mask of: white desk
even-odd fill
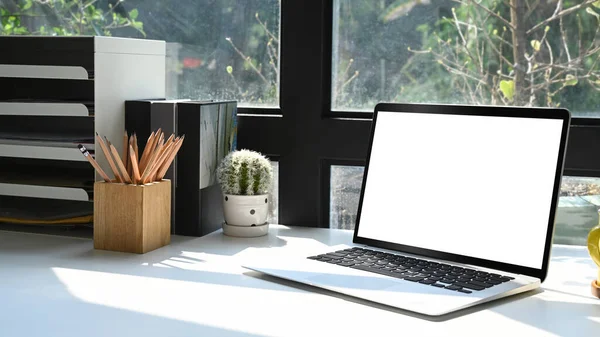
[[[543,290],[481,306],[437,321],[319,290],[310,291],[304,286],[263,276],[239,267],[239,259],[266,254],[308,254],[324,247],[351,242],[351,232],[345,231],[274,226],[267,237],[251,239],[238,239],[223,236],[219,231],[203,238],[174,237],[170,246],[142,255],[137,255],[93,250],[91,240],[6,232],[0,232],[0,337],[23,336],[249,336],[446,336],[600,336],[600,300],[591,298],[589,286],[597,271],[583,247],[554,246],[549,280],[544,283]]]

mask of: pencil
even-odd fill
[[[129,161],[128,157],[129,141],[127,133],[127,131],[124,131],[123,142],[123,161],[124,165],[128,172],[129,172],[129,164],[128,166]]]
[[[127,144],[127,157],[123,159],[127,162],[126,166],[128,170],[128,175],[129,173],[130,177],[133,177],[133,171],[132,164],[130,158],[132,157],[128,154],[133,152],[133,136],[134,135],[130,136]]]
[[[111,181],[109,177],[108,176],[99,165],[91,155],[89,152],[83,145],[79,144],[78,147],[79,149],[86,158],[106,182],[110,182]]]
[[[142,172],[145,170],[147,162],[152,153],[153,145],[157,135],[153,132],[148,139],[141,157],[139,165],[140,171]]]
[[[115,158],[115,160],[123,176],[124,180],[124,182],[129,184],[131,183],[131,179],[127,172],[127,171],[115,147],[111,144],[110,143],[110,148],[112,153]]]
[[[168,158],[170,154],[175,146],[175,144],[173,143],[167,146],[162,153],[161,156],[157,162],[150,175],[150,181],[157,181],[157,177],[158,173]]]
[[[181,146],[182,146],[183,140],[185,136],[184,136],[180,138],[174,143],[176,144],[174,148],[172,150],[166,161],[163,164],[158,172],[157,176],[157,180],[162,180],[175,158]]]
[[[148,176],[144,182],[146,183],[149,182],[155,181],[157,171],[165,160],[170,150],[174,145],[175,144],[171,144],[167,145],[165,144],[160,151],[158,158],[154,163]]]
[[[120,183],[123,183],[123,180],[119,173],[117,168],[116,167],[109,150],[108,150],[107,146],[99,135],[100,134],[96,133],[97,140],[100,145],[103,152],[115,177]]]
[[[117,152],[117,156],[115,157],[111,150],[110,150],[113,146],[106,136],[104,136],[107,147],[109,151],[110,153],[111,151],[111,158],[113,158],[115,165],[117,168],[117,172],[121,178],[121,182],[124,183],[125,183],[125,179],[124,178],[120,172],[116,163],[117,163],[118,158],[120,161],[120,158]]]
[[[138,184],[139,183],[141,179],[137,161],[134,148],[130,146],[129,152],[130,156],[132,169],[133,171],[133,180],[134,184]]]
[[[146,183],[150,174],[151,174],[157,159],[159,158],[162,153],[163,149],[166,145],[159,145],[157,149],[153,152],[146,165],[146,167],[143,174],[142,175],[142,183]]]
[[[173,135],[171,135],[167,140],[165,143],[166,144],[168,144],[174,140],[175,136]]]
[[[136,160],[137,161],[139,161],[138,150],[138,142],[136,133],[134,133],[133,136],[133,142],[134,140],[133,148]]]
[[[158,149],[164,145],[164,133],[161,132],[158,140],[155,146],[155,150]]]

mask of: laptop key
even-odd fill
[[[515,279],[511,277],[502,276],[502,277],[498,279],[498,280],[502,282],[506,282]]]
[[[327,254],[323,257],[325,257],[335,260],[341,260],[343,257],[336,255],[331,254]]]
[[[354,265],[349,267],[352,268],[361,270],[375,273],[393,277],[402,279],[401,278],[403,277],[399,274],[384,270],[360,265]]]
[[[489,279],[485,281],[487,282],[485,283],[488,283],[494,285],[498,285],[502,283],[502,282],[495,279]]]
[[[355,265],[355,263],[353,262],[347,262],[345,261],[338,264],[338,265],[342,266],[346,266],[346,267]]]
[[[439,282],[448,284],[452,284],[456,281],[445,278],[441,279],[443,280],[439,280]]]
[[[442,288],[446,287],[444,286],[446,285],[438,283],[434,283],[430,285],[432,286]]]
[[[425,279],[423,278],[425,277],[412,276],[408,276],[410,277],[406,277],[403,279],[414,282],[418,282]]]
[[[325,261],[325,262],[333,264],[338,264],[342,262],[343,261],[337,260],[328,260],[330,261]]]
[[[457,291],[468,294],[472,293],[472,291],[464,289],[457,289]]]
[[[493,286],[494,285],[489,283],[476,281],[472,280],[474,281],[469,281],[469,284],[477,285],[478,286],[488,288]]]
[[[432,276],[428,278],[435,281],[439,281],[443,278],[441,277],[436,276]]]
[[[458,290],[462,288],[460,286],[452,285],[448,285],[450,286],[446,286],[445,288],[451,290]]]
[[[466,288],[478,291],[485,289],[485,287],[480,286],[468,283],[460,282],[455,282],[453,285],[463,288]]]
[[[419,283],[426,284],[433,284],[437,282],[434,280],[428,279],[423,280],[419,281]]]

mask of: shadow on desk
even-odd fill
[[[493,309],[505,304],[510,303],[542,293],[545,290],[538,289],[508,297],[461,310],[448,314],[440,316],[428,316],[382,304],[343,294],[325,289],[304,284],[305,283],[296,282],[253,271],[243,273],[246,275],[269,282],[279,283],[299,290],[311,292],[334,297],[350,302],[369,306],[375,308],[430,321],[437,322],[441,322],[453,319],[479,311]]]
[[[296,289],[333,297],[353,303],[429,321],[440,323],[485,311],[489,311],[557,335],[568,335],[573,333],[573,329],[583,325],[592,326],[590,330],[595,331],[600,328],[600,321],[590,320],[589,311],[596,309],[600,312],[600,305],[589,303],[578,303],[559,301],[552,301],[550,307],[545,300],[534,296],[544,293],[545,291],[554,292],[553,290],[545,290],[541,288],[489,302],[441,316],[428,316],[342,294],[317,287],[313,287],[305,284],[279,278],[253,271],[244,272],[245,275],[266,281],[281,284]],[[539,317],[552,317],[550,311],[561,313],[570,324],[565,325],[558,322],[548,321]],[[495,327],[501,330],[503,327]]]

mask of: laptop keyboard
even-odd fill
[[[461,267],[399,255],[355,247],[324,254],[308,257],[310,259],[375,273],[422,284],[464,293],[470,293],[483,290],[513,280],[514,278],[493,273],[489,273]]]

